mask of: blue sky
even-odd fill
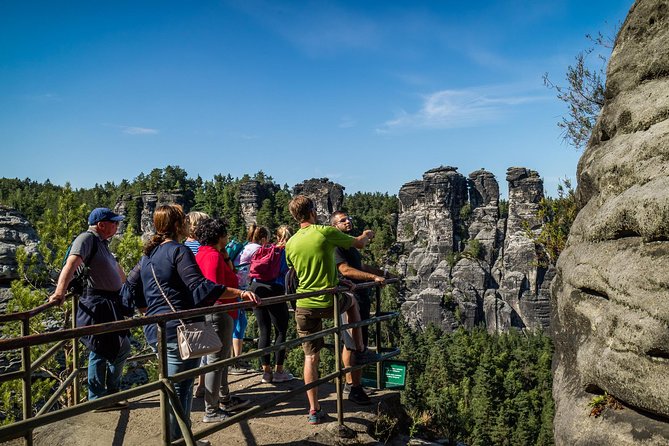
[[[505,171],[509,166],[525,166],[539,171],[549,195],[554,195],[559,178],[574,178],[579,153],[562,142],[556,123],[566,109],[541,82],[546,71],[554,82],[563,84],[564,70],[578,52],[591,44],[584,35],[608,32],[625,19],[631,0],[482,1],[478,2],[442,1],[194,1],[53,1],[7,0],[0,2],[0,110],[1,177],[24,178],[82,187],[136,177],[139,173],[171,164],[209,180],[217,172],[237,176],[262,170],[280,183],[291,186],[308,178],[327,177],[345,186],[347,192],[366,191],[397,193],[401,185],[440,165],[456,166],[465,175],[482,167],[494,173],[506,195]]]

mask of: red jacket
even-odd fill
[[[238,288],[238,280],[236,275],[224,259],[224,256],[212,246],[207,246],[201,245],[196,256],[196,261],[201,270],[204,277],[218,284],[233,288]],[[235,297],[229,298],[220,298],[215,302],[218,304],[235,303],[239,300]],[[236,320],[238,315],[238,310],[233,310],[228,313]]]

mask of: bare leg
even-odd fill
[[[359,369],[346,374],[346,382],[355,386],[359,385],[361,381],[362,369]],[[354,365],[353,352],[343,347],[342,354],[342,360],[345,367],[349,367]]]
[[[305,355],[304,370],[304,383],[308,384],[317,380],[318,378],[319,352],[312,355]],[[307,390],[307,396],[311,410],[316,411],[320,409],[320,405],[318,401],[318,387],[314,387],[314,388]]]
[[[350,334],[355,344],[356,349],[359,351],[363,351],[365,348],[363,341],[361,328],[357,327],[350,330]],[[346,312],[346,320],[352,323],[360,321],[359,307],[356,301]]]
[[[234,355],[236,357],[242,354],[243,346],[243,339],[239,339],[233,338],[232,342]]]

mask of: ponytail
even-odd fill
[[[166,234],[155,234],[145,245],[143,249],[144,255],[149,256],[152,251],[158,246],[164,242],[166,238]]]
[[[249,227],[247,233],[247,241],[252,242],[253,240],[254,235],[258,227],[256,223],[254,221]]]
[[[186,229],[186,219],[181,206],[176,204],[158,206],[155,211],[153,217],[153,221],[156,233],[144,246],[144,254],[148,256],[154,249],[168,239],[179,241],[181,235],[185,235]]]

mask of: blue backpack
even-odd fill
[[[248,242],[240,242],[234,239],[232,239],[226,246],[225,248],[228,255],[233,264],[244,248]]]

